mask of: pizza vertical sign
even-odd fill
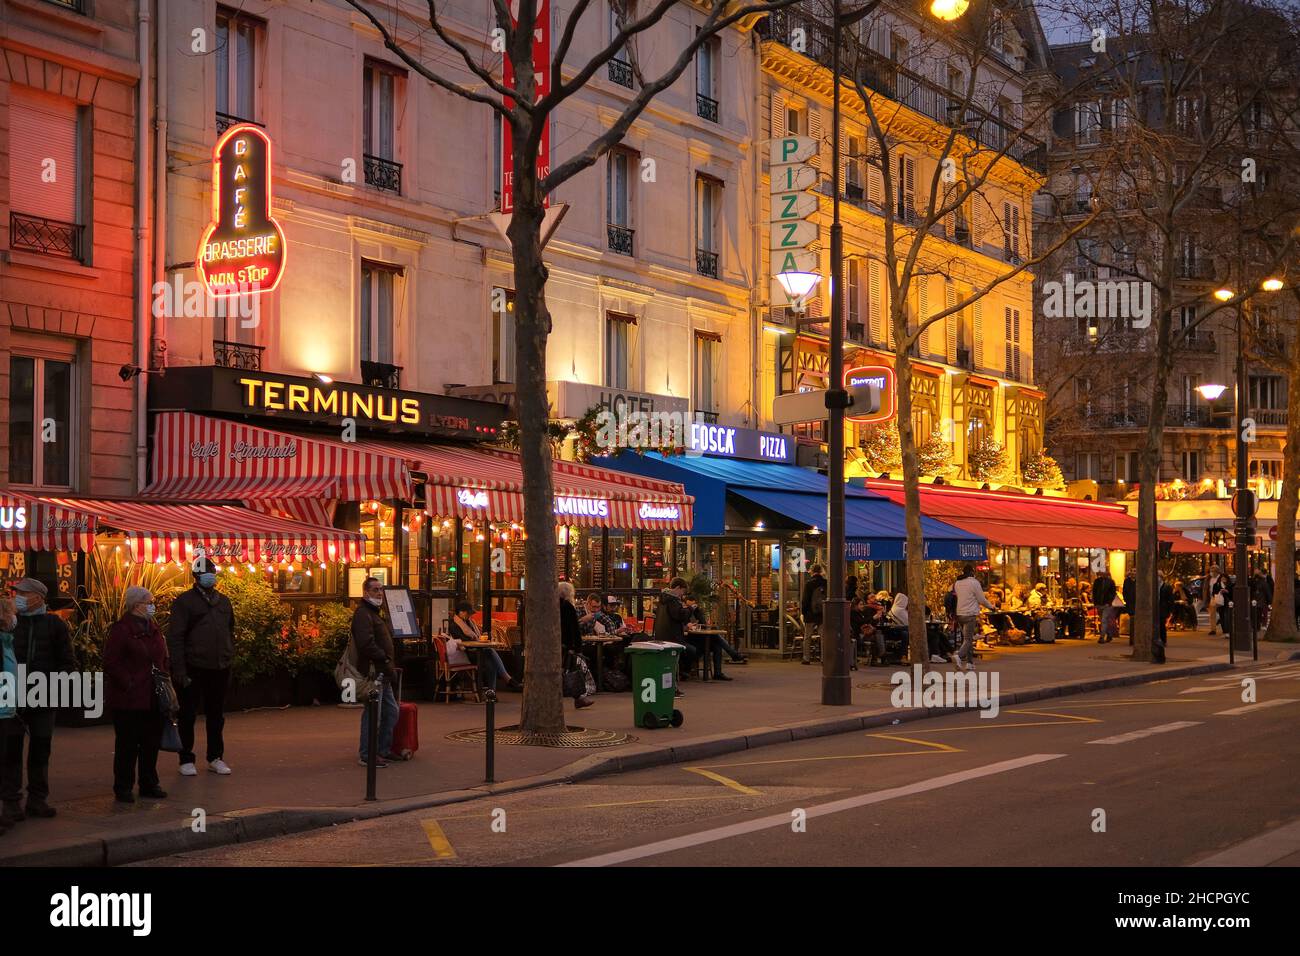
[[[536,0],[536,16],[533,33],[532,59],[534,70],[535,102],[550,93],[551,54],[549,0]],[[502,122],[502,157],[501,212],[508,215],[513,212],[513,131],[510,122]],[[550,120],[548,115],[544,120],[536,160],[537,175],[539,179],[550,173]],[[515,74],[513,65],[507,52],[503,59],[503,80],[506,88],[515,89]],[[511,0],[510,7],[512,26],[518,28],[519,0]],[[514,99],[505,98],[504,104],[508,110],[514,105]],[[543,207],[549,207],[549,196],[543,196]]]
[[[276,288],[282,276],[286,257],[285,236],[280,226],[271,216],[271,142],[264,130],[252,124],[237,124],[220,136],[214,148],[213,169],[212,219],[205,230],[196,255],[197,274],[210,295],[218,297],[268,292]]]
[[[812,219],[819,209],[819,198],[812,192],[818,181],[818,171],[811,161],[818,155],[819,143],[814,138],[793,135],[770,141],[770,197],[771,211],[769,221],[773,303],[790,297],[775,278],[777,274],[791,272],[817,273],[819,269],[819,254],[810,248],[819,238],[819,228]]]

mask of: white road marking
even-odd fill
[[[948,774],[911,784],[843,799],[807,808],[806,815],[808,819],[837,813],[941,788],[1061,758],[1066,754],[1035,754]],[[791,827],[791,813],[781,813],[754,820],[686,835],[562,864],[563,867],[595,867],[615,865],[778,827]]]
[[[1203,722],[1197,721],[1177,721],[1114,736],[1088,741],[1089,744],[1105,744],[1109,745],[1125,743],[1154,735],[1178,730],[1197,725]]]
[[[1300,851],[1300,819],[1291,823],[1266,832],[1190,865],[1196,867],[1230,867],[1265,866]]]
[[[1227,710],[1216,712],[1215,716],[1232,716],[1239,715],[1265,708],[1279,706],[1298,702],[1298,699],[1286,699],[1282,698],[1262,702],[1258,702]]]

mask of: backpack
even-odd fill
[[[948,615],[955,616],[956,614],[958,599],[955,590],[951,590],[944,595],[944,608]]]
[[[826,583],[823,581],[815,587],[810,597],[809,606],[810,616],[816,619],[823,617],[823,607],[826,596],[827,588]]]

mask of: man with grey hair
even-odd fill
[[[9,725],[0,777],[0,817],[11,824],[29,817],[54,817],[55,811],[48,803],[48,769],[56,710],[52,707],[20,707]],[[63,619],[47,611],[47,586],[34,578],[23,578],[12,586],[18,619],[14,629],[14,651],[17,664],[25,667],[27,676],[44,674],[48,686],[54,686],[54,674],[76,672],[77,667],[70,633]],[[28,738],[26,807],[22,808],[24,729]]]

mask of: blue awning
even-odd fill
[[[656,453],[625,452],[617,456],[597,459],[592,463],[615,470],[681,483],[695,499],[694,522],[690,534],[716,537],[739,529],[726,527],[727,502],[751,510],[756,506],[788,519],[790,531],[826,530],[828,478],[819,472],[792,465],[685,455],[666,458]],[[876,493],[860,487],[846,486],[846,558],[850,560],[901,560],[904,556],[906,538],[903,507]],[[986,539],[936,520],[921,518],[927,558],[937,560],[983,560],[986,556]]]

